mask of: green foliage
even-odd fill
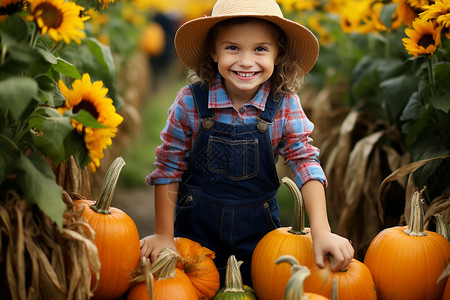
[[[87,112],[82,110],[75,115],[69,111],[63,115],[55,109],[66,101],[58,88],[58,80],[63,79],[68,85],[76,79],[80,79],[82,73],[91,73],[93,79],[103,81],[109,90],[109,97],[116,101],[116,105],[120,104],[114,85],[116,77],[116,70],[110,48],[101,44],[94,38],[83,39],[81,45],[74,44],[56,43],[47,36],[41,36],[37,30],[35,23],[26,21],[22,14],[17,13],[6,17],[0,24],[0,186],[0,201],[4,200],[7,189],[14,189],[31,203],[36,203],[40,209],[61,227],[65,205],[62,199],[62,188],[56,184],[55,176],[49,163],[56,165],[74,156],[81,169],[91,161],[83,138],[70,123],[73,119],[88,127],[98,128],[103,126]],[[99,6],[97,1],[86,2],[86,6],[90,3]]]

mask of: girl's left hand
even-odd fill
[[[325,267],[324,260],[330,255],[332,255],[334,259],[331,265],[331,271],[335,272],[340,270],[343,271],[347,268],[352,259],[354,255],[354,250],[349,240],[331,232],[327,231],[323,231],[321,232],[315,232],[313,235],[313,246],[316,265],[321,268]]]

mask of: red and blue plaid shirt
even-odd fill
[[[307,118],[301,106],[298,95],[294,94],[284,97],[281,107],[273,123],[270,127],[274,157],[275,162],[280,154],[293,172],[295,183],[300,187],[309,180],[315,179],[321,181],[326,187],[327,181],[322,168],[317,158],[320,150],[310,144],[311,140],[310,135],[314,127],[313,123]],[[165,126],[160,135],[162,143],[156,150],[156,168],[146,179],[147,184],[151,185],[164,184],[181,181],[182,174],[187,169],[189,156],[199,127],[199,118],[190,88],[186,85],[178,92],[175,100],[168,112],[168,118]],[[214,110],[214,119],[220,122],[237,125],[256,122],[256,118],[265,107],[266,101],[270,91],[270,81],[265,82],[252,100],[245,104],[239,109],[235,108],[225,91],[221,82],[221,78],[217,78],[209,91],[209,108]]]

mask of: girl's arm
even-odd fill
[[[354,250],[349,240],[338,235],[332,233],[328,222],[325,193],[323,185],[319,180],[308,180],[303,186],[301,190],[310,224],[311,233],[313,240],[314,255],[316,264],[323,269],[324,265],[324,259],[327,259],[326,256],[331,254],[334,258],[334,262],[331,266],[332,271],[345,270],[353,257],[354,253]]]
[[[152,262],[156,260],[156,258],[162,249],[166,247],[170,248],[176,251],[176,248],[174,242],[174,220],[175,208],[178,190],[178,183],[174,182],[169,184],[159,185],[155,185],[155,233],[140,240],[141,250],[141,256],[150,257]]]

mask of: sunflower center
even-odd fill
[[[420,46],[424,47],[425,49],[430,45],[434,44],[435,41],[434,40],[433,36],[430,34],[425,34],[427,35],[423,35],[419,40],[417,44]]]
[[[82,100],[78,105],[74,106],[72,110],[75,114],[79,112],[79,111],[83,109],[84,110],[91,114],[95,119],[98,119],[99,115],[98,111],[97,111],[95,106],[89,101],[85,100]]]
[[[63,20],[63,17],[61,11],[56,7],[51,4],[47,3],[42,3],[35,9],[38,10],[42,10],[42,14],[41,16],[46,26],[50,28],[59,28]]]

